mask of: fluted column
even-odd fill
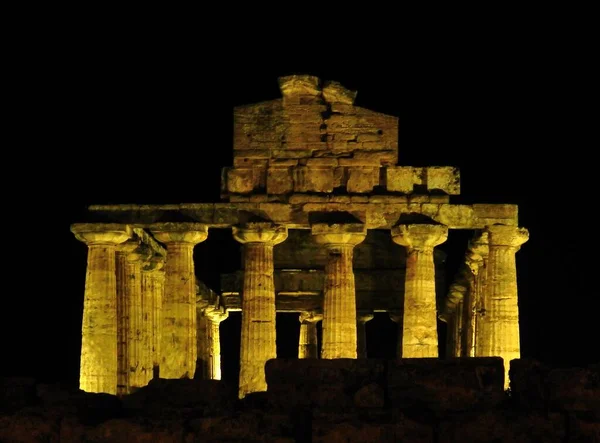
[[[404,302],[403,334],[402,341],[402,358],[430,357],[438,357],[437,313],[435,283],[435,271],[433,253],[434,247],[444,242],[447,238],[448,228],[443,225],[413,224],[411,225],[400,225],[392,228],[392,235],[393,241],[406,247],[407,252]]]
[[[88,244],[87,271],[86,276],[82,328],[82,340],[80,374],[80,389],[89,392],[116,394],[117,390],[117,300],[115,251],[117,245],[126,241],[131,235],[131,230],[127,225],[111,224],[75,224],[70,227],[77,239]]]
[[[221,380],[221,361],[220,338],[220,323],[228,318],[228,313],[222,309],[212,306],[208,306],[199,310],[198,315],[198,353],[196,374],[195,378]]]
[[[137,250],[129,258],[130,261],[137,261],[141,266],[141,290],[140,305],[138,321],[139,329],[138,340],[139,370],[138,381],[140,386],[146,386],[153,377],[156,357],[155,353],[156,311],[156,294],[155,281],[159,272],[163,265],[162,261],[162,257],[156,256],[153,257],[151,251],[145,250]]]
[[[167,255],[165,265],[165,273],[164,294],[162,306],[161,336],[160,351],[161,352],[159,374],[161,378],[194,378],[197,353],[197,343],[196,288],[193,255],[194,246],[208,238],[208,229],[206,225],[191,223],[166,223],[160,226],[153,227],[152,232],[156,238],[167,246]]]
[[[322,348],[321,355],[322,359],[357,358],[356,304],[355,283],[353,269],[353,248],[366,238],[366,226],[357,223],[341,224],[329,224],[321,223],[312,225],[313,237],[317,243],[323,245],[327,251],[327,261],[325,267],[325,275],[322,330]]]
[[[357,314],[357,358],[367,358],[367,351],[366,328],[366,323],[374,318],[374,314]]]
[[[313,312],[302,312],[299,317],[300,325],[300,329],[298,353],[298,358],[302,359],[309,358],[318,358],[318,347],[317,326],[317,322],[322,320],[322,316]]]
[[[162,309],[162,303],[164,292],[164,285],[165,275],[164,270],[165,258],[161,256],[155,255],[146,266],[144,275],[151,294],[150,305],[148,311],[151,318],[151,351],[153,370],[153,376],[157,373],[160,365],[160,354]]]
[[[514,359],[520,358],[520,343],[516,259],[515,255],[521,245],[528,240],[528,230],[511,226],[495,225],[487,228],[489,239],[489,250],[487,284],[487,288],[485,296],[485,307],[486,311],[481,323],[483,330],[481,336],[482,343],[478,346],[482,356],[499,356],[504,359],[505,373],[505,384],[508,388],[508,376],[509,362]]]
[[[139,240],[135,239],[119,244],[116,249],[116,275],[117,297],[117,356],[118,360],[117,381],[117,395],[124,395],[130,393],[129,378],[130,367],[129,364],[129,352],[128,348],[129,340],[129,288],[128,255],[139,247]]]
[[[267,360],[276,358],[276,315],[275,300],[273,250],[274,245],[283,242],[287,237],[287,229],[283,226],[279,226],[266,222],[253,222],[240,227],[233,227],[233,235],[236,240],[244,245],[244,283],[242,297],[242,320],[240,358],[239,391],[240,399],[250,392],[266,391],[265,366]]]

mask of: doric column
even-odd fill
[[[447,238],[448,229],[445,225],[413,224],[411,225],[400,225],[392,228],[392,235],[393,241],[406,247],[407,252],[404,302],[403,334],[402,341],[402,358],[430,357],[438,357],[437,310],[436,306],[435,271],[433,253],[434,247],[444,242]]]
[[[129,307],[130,303],[129,298],[129,281],[128,258],[129,254],[139,247],[139,240],[135,239],[119,244],[116,249],[116,275],[117,297],[117,343],[118,365],[117,395],[124,395],[130,393],[129,374],[130,376],[129,355]]]
[[[357,314],[357,358],[367,358],[366,328],[366,323],[374,318],[374,314],[363,314]]]
[[[240,358],[239,393],[240,399],[250,392],[266,391],[265,366],[267,360],[276,358],[276,315],[275,300],[273,250],[274,245],[281,243],[287,238],[287,229],[283,226],[279,226],[266,222],[252,222],[240,227],[233,227],[233,235],[236,240],[244,245],[244,283],[242,297],[242,320]]]
[[[162,306],[161,337],[160,350],[161,354],[159,374],[161,378],[193,378],[195,371],[197,352],[196,330],[197,326],[196,307],[196,288],[193,255],[194,246],[208,238],[208,226],[195,223],[165,223],[152,229],[153,235],[167,246],[167,255],[165,265],[165,273],[164,294]]]
[[[131,237],[131,230],[127,225],[113,224],[75,224],[70,227],[77,239],[88,244],[88,252],[82,327],[82,342],[80,372],[80,389],[89,392],[116,394],[117,390],[117,302],[115,253],[116,245],[124,242]]]
[[[150,341],[151,357],[153,368],[152,375],[154,376],[160,365],[160,354],[162,307],[162,302],[164,291],[164,285],[165,275],[164,270],[165,258],[159,255],[154,255],[145,266],[143,270],[143,278],[144,284],[148,289],[150,298],[148,307],[146,311],[150,318]]]
[[[318,347],[317,326],[317,322],[322,320],[322,316],[313,312],[302,312],[299,317],[300,325],[300,329],[298,353],[298,358],[302,359],[309,358],[318,358]]]
[[[196,374],[196,378],[221,380],[221,360],[220,337],[220,323],[228,318],[228,313],[222,309],[209,306],[199,310],[198,325],[198,353]]]
[[[150,323],[145,311],[148,295],[144,289],[142,274],[142,267],[144,262],[151,257],[146,247],[140,246],[127,255],[126,270],[127,279],[126,288],[128,311],[128,320],[127,347],[129,374],[129,391],[145,386],[152,377],[152,366],[148,327]]]
[[[481,334],[481,343],[477,346],[482,356],[499,356],[504,359],[506,376],[504,385],[508,386],[508,376],[509,362],[520,357],[519,317],[518,306],[517,276],[515,255],[521,245],[528,240],[528,230],[512,226],[494,225],[487,228],[489,239],[489,250],[487,284],[485,299],[485,315],[482,319],[481,326],[483,330]]]
[[[366,227],[362,224],[357,223],[341,224],[333,224],[319,223],[312,226],[313,237],[317,243],[323,245],[327,251],[327,262],[325,266],[325,274],[322,329],[322,348],[321,355],[322,359],[357,358],[356,305],[355,283],[353,269],[353,248],[366,238]]]

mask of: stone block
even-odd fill
[[[510,361],[510,367],[509,371],[511,396],[521,408],[525,409],[542,411],[545,410],[546,400],[546,395],[544,386],[547,375],[550,369],[538,361],[526,359],[514,359]]]
[[[425,170],[425,178],[427,189],[431,191],[436,190],[442,191],[450,195],[460,195],[460,174],[458,168],[450,167],[427,167]]]
[[[255,169],[243,169],[229,169],[227,172],[227,191],[234,193],[238,193],[243,194],[252,192],[255,188]]]
[[[386,189],[391,192],[413,193],[414,184],[422,184],[421,175],[421,168],[405,167],[389,167],[385,169],[386,185]]]
[[[427,358],[401,359],[389,362],[387,383],[388,389],[388,396],[392,406],[405,410],[414,408],[428,410],[433,412],[462,411],[474,411],[480,408],[489,408],[497,405],[505,399],[504,388],[504,370],[503,361],[500,357],[478,358],[458,358],[446,360]]]
[[[346,188],[349,193],[367,193],[372,191],[375,186],[379,185],[379,168],[362,167],[360,168],[348,168],[348,179]]]
[[[548,405],[551,410],[560,411],[565,411],[588,417],[592,417],[596,420],[600,421],[600,364],[586,368],[561,368],[551,370],[545,380],[545,390],[548,394]]]
[[[337,167],[338,165],[338,159],[336,158],[312,158],[307,160],[306,165],[310,167]]]
[[[294,192],[321,192],[328,193],[333,191],[334,186],[334,173],[333,169],[314,169],[307,167],[300,166],[293,169],[294,179]]]
[[[286,194],[293,191],[294,185],[291,172],[289,168],[269,168],[267,172],[267,194]]]

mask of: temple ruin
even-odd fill
[[[147,384],[153,377],[221,379],[219,324],[233,311],[242,311],[239,395],[266,390],[264,363],[276,357],[276,312],[300,313],[299,358],[353,359],[366,357],[365,324],[378,312],[386,312],[399,326],[397,357],[439,357],[438,318],[447,323],[447,357],[501,356],[506,363],[520,356],[516,263],[515,254],[528,237],[527,231],[519,227],[517,206],[509,204],[451,204],[450,199],[460,193],[459,171],[453,167],[440,166],[422,167],[398,166],[398,118],[354,106],[356,94],[335,82],[322,82],[317,77],[296,75],[278,79],[283,98],[234,108],[234,165],[222,170],[222,202],[214,203],[147,205],[97,205],[89,207],[87,223],[74,223],[70,229],[88,248],[82,332],[80,387],[86,391],[124,395]],[[243,270],[222,275],[218,294],[196,279],[193,250],[216,229],[229,230],[243,251]],[[435,248],[446,241],[449,230],[469,230],[473,232],[460,273],[451,280],[443,274],[445,253]],[[316,324],[322,322],[322,337],[318,356]]]

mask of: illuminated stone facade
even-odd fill
[[[527,239],[527,230],[518,227],[517,206],[508,204],[456,204],[449,201],[460,192],[459,171],[453,167],[398,167],[398,118],[354,106],[355,93],[334,82],[324,83],[311,75],[280,78],[281,99],[234,108],[234,166],[223,169],[221,203],[90,206],[90,217],[104,222],[72,224],[72,232],[89,247],[83,322],[80,385],[86,391],[126,394],[147,383],[154,375],[163,378],[199,377],[221,379],[219,325],[233,311],[242,311],[239,396],[266,389],[264,364],[276,356],[276,312],[298,312],[300,329],[299,358],[366,358],[365,324],[378,312],[386,312],[398,325],[398,357],[439,357],[438,318],[447,324],[445,348],[448,356],[502,356],[506,362],[520,356],[515,253]],[[229,230],[244,259],[241,271],[222,275],[219,294],[196,280],[193,249],[216,229]],[[463,266],[455,280],[445,280],[444,271],[445,253],[438,248],[453,230],[472,230],[473,234]],[[317,355],[317,324],[322,321],[321,355]]]

